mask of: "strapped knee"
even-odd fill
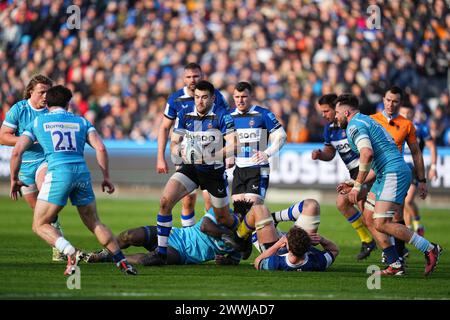
[[[268,217],[270,218],[264,219],[255,223],[255,226],[257,231],[262,229],[266,226],[272,224],[274,221],[272,217]]]
[[[395,213],[395,211],[387,211],[383,213],[374,213],[373,215],[373,219],[387,218],[391,218],[392,219],[394,217]]]
[[[316,215],[312,216],[302,214],[297,220],[295,223],[296,226],[300,227],[305,230],[317,230],[320,224],[320,215]]]

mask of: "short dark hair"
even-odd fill
[[[297,257],[299,258],[303,257],[308,250],[311,245],[311,240],[307,232],[303,229],[294,225],[289,231],[286,236],[287,237],[288,245],[289,250]]]
[[[72,97],[72,93],[71,90],[61,85],[57,85],[57,86],[52,87],[47,91],[46,96],[47,103],[49,107],[59,106],[60,107],[67,108],[68,105]]]
[[[201,66],[199,64],[192,62],[185,65],[184,70],[198,70],[202,71]]]
[[[393,94],[398,94],[400,95],[400,99],[402,102],[403,98],[403,91],[400,87],[396,86],[393,86],[389,88],[386,92],[386,93],[391,92]]]
[[[321,105],[328,105],[332,108],[334,109],[336,104],[335,103],[336,99],[338,98],[337,94],[333,93],[329,93],[331,94],[326,94],[320,97],[318,101],[318,104]]]
[[[247,90],[251,93],[253,89],[251,84],[250,83],[245,81],[241,81],[236,84],[235,89],[236,90],[240,92]]]
[[[337,105],[339,103],[342,105],[347,105],[354,109],[359,109],[359,103],[358,99],[355,95],[347,93],[345,94],[343,94],[339,95],[335,101],[335,105]]]
[[[197,82],[195,89],[203,91],[207,91],[213,95],[214,95],[215,89],[213,85],[209,82],[205,80],[204,80]]]
[[[29,99],[31,96],[31,91],[35,88],[37,84],[44,84],[50,86],[54,85],[53,84],[52,80],[44,75],[40,74],[36,74],[38,75],[33,76],[27,85],[24,91],[23,96],[24,99]]]

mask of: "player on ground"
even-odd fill
[[[406,144],[404,151],[404,157],[406,162],[412,170],[413,178],[412,182],[405,200],[404,217],[405,222],[408,227],[422,236],[424,235],[424,228],[422,224],[420,224],[420,217],[418,207],[415,201],[416,191],[418,183],[411,151]],[[437,178],[436,163],[437,165],[437,150],[435,142],[431,136],[428,127],[426,123],[419,123],[413,122],[416,130],[416,134],[420,150],[422,151],[425,145],[429,148],[431,156],[431,164],[428,173],[428,179],[432,180]],[[414,110],[412,106],[408,104],[404,104],[400,107],[399,114],[408,120],[413,121],[414,115]]]
[[[221,239],[222,235],[230,233],[230,229],[224,228],[217,224],[216,218],[212,207],[195,225],[189,228],[173,228],[168,238],[167,257],[167,265],[198,264],[212,260],[219,256],[217,262],[223,265],[238,265],[241,259],[241,253],[236,251],[231,247],[226,245]],[[129,262],[135,264],[141,264],[146,266],[159,265],[156,248],[158,244],[157,239],[157,226],[146,226],[127,230],[119,234],[117,238],[118,243],[121,249],[125,249],[131,246],[145,247],[150,253],[140,253],[126,256]],[[86,260],[88,263],[105,262],[112,261],[112,254],[105,249],[97,253],[92,253],[88,255]]]
[[[253,215],[260,244],[267,249],[277,241],[274,223],[269,211],[264,204],[265,198],[269,183],[269,175],[270,171],[269,158],[277,154],[284,144],[287,138],[285,131],[273,113],[262,107],[252,104],[252,86],[247,82],[239,82],[235,87],[233,94],[236,109],[231,113],[239,139],[240,148],[235,159],[235,168],[233,173],[232,194],[233,201],[245,200],[253,203]],[[237,231],[237,236],[242,239],[250,239],[240,251],[244,252],[243,259],[247,259],[251,252],[251,231],[243,221]],[[269,139],[271,144],[267,147]],[[238,239],[238,242],[246,243]]]
[[[289,231],[286,236],[284,236],[270,248],[255,259],[254,265],[256,269],[261,270],[299,271],[324,271],[330,267],[339,253],[339,249],[336,244],[320,235],[316,233],[310,234],[298,226],[294,226]],[[319,244],[325,249],[322,251],[315,248],[312,246]]]
[[[327,120],[328,124],[324,127],[324,149],[313,150],[312,155],[313,160],[330,161],[336,156],[336,150],[349,171],[350,178],[354,180],[357,176],[358,172],[359,158],[358,154],[352,151],[347,140],[346,132],[337,125],[335,121],[335,102],[337,95],[332,93],[324,95],[319,99],[318,104],[323,117]],[[356,256],[357,260],[362,260],[368,257],[372,250],[376,249],[376,244],[369,231],[364,225],[361,213],[348,199],[347,195],[340,192],[337,193],[336,205],[338,210],[344,216],[354,229],[359,237],[361,242],[361,246],[360,253]]]
[[[36,118],[29,125],[17,142],[11,156],[11,188],[10,195],[12,199],[17,200],[20,194],[21,187],[27,185],[18,178],[19,167],[22,160],[23,153],[37,141],[41,144],[48,162],[48,170],[43,184],[38,196],[34,212],[33,223],[33,231],[50,245],[55,247],[66,255],[69,260],[64,274],[68,275],[73,274],[82,255],[81,251],[74,248],[51,223],[66,204],[68,197],[76,207],[83,222],[90,231],[94,233],[100,243],[114,253],[114,260],[121,271],[127,274],[137,274],[136,270],[126,260],[109,228],[100,222],[97,214],[95,198],[92,188],[90,174],[83,156],[85,144],[89,143],[96,151],[97,161],[103,173],[102,189],[110,193],[114,192],[114,186],[109,178],[108,157],[104,144],[90,123],[83,118],[75,115],[67,111],[68,105],[72,97],[71,91],[63,86],[54,86],[47,91],[47,99],[49,112]]]
[[[275,224],[276,227],[279,222],[288,222],[286,221],[294,222],[294,225],[300,227],[309,233],[312,234],[317,232],[320,224],[320,205],[315,199],[306,199],[292,205],[288,208],[275,212],[270,213]],[[243,200],[233,202],[234,213],[243,216],[243,221],[248,229],[252,231],[252,240],[253,244],[260,253],[268,249],[264,243],[260,245],[256,231],[255,224],[256,226],[254,211],[249,211],[253,204],[252,202]],[[272,233],[272,237],[276,239],[277,242],[285,233],[276,228],[274,233]],[[265,232],[273,232],[272,230],[266,229]]]
[[[376,175],[376,180],[371,189],[368,198],[375,199],[374,211],[365,208],[364,213],[365,221],[387,258],[388,266],[380,275],[403,275],[405,271],[403,265],[395,248],[389,241],[389,235],[396,237],[413,245],[424,254],[426,259],[425,272],[426,276],[432,273],[436,266],[442,250],[438,244],[434,244],[410,230],[404,225],[393,222],[394,214],[400,211],[411,180],[411,172],[397,148],[393,139],[383,127],[370,117],[359,113],[358,98],[351,94],[345,94],[338,97],[336,101],[336,120],[341,128],[346,129],[348,140],[353,150],[360,154],[359,172],[353,187],[348,196],[352,203],[357,203],[363,182],[372,166]]]
[[[166,264],[168,239],[172,226],[172,209],[177,202],[200,186],[201,190],[207,190],[211,198],[211,204],[217,218],[217,222],[233,230],[237,227],[238,219],[229,213],[229,203],[225,170],[225,159],[234,156],[238,143],[233,120],[229,113],[224,109],[215,107],[214,85],[206,81],[201,81],[197,83],[194,93],[195,106],[189,106],[178,113],[174,131],[171,137],[171,152],[176,164],[184,163],[171,177],[164,188],[157,217],[158,239],[158,255],[160,264]]]
[[[178,112],[188,107],[194,106],[194,92],[196,84],[203,79],[203,74],[200,65],[193,63],[189,63],[184,68],[183,81],[185,85],[182,89],[178,90],[169,96],[164,114],[163,121],[159,129],[158,136],[158,148],[156,169],[158,173],[168,173],[168,165],[164,157],[168,136],[177,116]],[[183,227],[188,227],[195,224],[195,213],[196,191],[182,199],[182,204],[181,219]],[[216,89],[214,93],[215,98],[214,102],[217,108],[222,108],[229,111],[229,106],[221,93]],[[211,207],[210,200],[206,191],[204,192],[205,206],[207,210]]]
[[[45,76],[40,74],[33,77],[26,87],[24,94],[24,99],[13,105],[6,115],[6,117],[0,129],[0,144],[14,146],[25,129],[38,115],[48,112],[47,108],[46,93],[48,89],[52,86],[52,80]],[[41,145],[36,143],[26,150],[24,154],[19,173],[19,179],[25,183],[29,187],[22,187],[21,191],[25,200],[33,210],[37,200],[37,196],[47,170],[47,165]],[[55,248],[53,248],[52,257],[52,261],[63,261],[65,256]],[[58,217],[51,223],[62,232],[62,230],[58,221]]]
[[[403,96],[402,90],[397,87],[391,87],[386,93],[383,99],[384,110],[371,116],[376,121],[384,127],[387,132],[391,135],[401,154],[403,155],[403,147],[405,144],[409,147],[413,161],[418,183],[417,187],[419,195],[424,200],[428,193],[426,182],[424,164],[422,155],[416,136],[416,131],[413,123],[407,119],[398,114]],[[400,257],[406,257],[407,253],[404,242],[399,239],[395,239],[394,243],[397,251]],[[403,208],[395,216],[393,220],[404,225],[405,223],[403,216]],[[374,201],[372,199],[368,201]]]

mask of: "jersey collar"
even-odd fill
[[[210,110],[206,115],[202,116],[200,116],[200,115],[197,111],[196,105],[194,108],[195,113],[198,117],[199,116],[203,118],[211,115],[214,115],[213,109],[215,108],[215,104],[214,102]]]
[[[308,255],[307,252],[304,256],[304,257],[303,261],[297,264],[294,264],[289,261],[289,253],[287,253],[286,256],[286,262],[288,266],[292,268],[296,268],[300,267],[304,265],[308,262]]]
[[[189,95],[187,87],[185,87],[187,86],[183,87],[183,96],[182,94],[181,98],[191,98],[193,97]]]
[[[243,112],[236,108],[236,112],[239,114],[249,114],[253,112],[256,106],[254,106],[256,105],[252,106],[245,112]]]
[[[42,112],[42,111],[47,109],[47,107],[46,107],[39,109],[33,107],[29,98],[27,101],[27,103],[30,107],[32,109],[37,112]]]
[[[64,108],[60,107],[57,108],[49,112],[50,113],[65,113],[66,111]]]

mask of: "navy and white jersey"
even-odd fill
[[[15,130],[15,136],[20,136],[25,130],[30,123],[32,123],[35,118],[40,115],[48,112],[48,108],[37,109],[33,108],[28,100],[21,100],[12,106],[10,110],[7,113],[3,125],[10,128]],[[32,145],[29,149],[24,152],[22,160],[22,163],[29,163],[38,161],[42,161],[44,158],[44,152],[42,146],[37,143]]]
[[[251,160],[252,157],[256,151],[263,151],[267,148],[269,135],[282,126],[271,111],[259,106],[252,106],[245,114],[237,109],[231,112],[231,116],[233,117],[240,144],[240,148],[236,156],[235,163],[239,168],[248,167],[268,166],[270,162],[267,162],[257,165]]]
[[[185,87],[179,90],[178,90],[170,95],[168,99],[164,113],[165,116],[170,119],[174,121],[177,116],[178,112],[188,107],[195,105],[194,97],[190,96],[187,92],[187,88]],[[221,93],[215,88],[215,99],[214,103],[218,108],[222,108],[228,111],[230,109],[228,104]]]
[[[349,171],[359,166],[359,155],[352,150],[348,142],[347,137],[346,131],[333,122],[325,126],[324,131],[324,144],[327,146],[332,146],[339,154],[344,163]]]
[[[203,153],[221,150],[225,145],[224,137],[229,134],[235,132],[235,128],[233,120],[228,111],[221,107],[218,107],[214,104],[208,114],[204,116],[200,116],[197,112],[195,106],[189,106],[180,111],[177,116],[174,128],[174,132],[183,136],[187,143],[195,144]],[[218,169],[225,170],[224,161],[223,160],[217,160],[212,164],[195,164],[195,169],[203,171],[214,170]]]
[[[331,266],[334,261],[334,256],[328,251],[322,251],[315,248],[311,246],[306,253],[302,262],[298,264],[292,264],[288,259],[288,254],[286,248],[280,249],[277,254],[261,260],[260,265],[260,270],[268,270],[291,271],[324,271]]]
[[[431,135],[427,124],[425,123],[420,123],[414,122],[414,124],[416,131],[416,135],[418,144],[422,153],[425,145],[425,141],[433,140]],[[404,156],[405,162],[409,165],[414,165],[411,151],[407,143],[404,143],[404,147],[403,148],[404,152]]]

